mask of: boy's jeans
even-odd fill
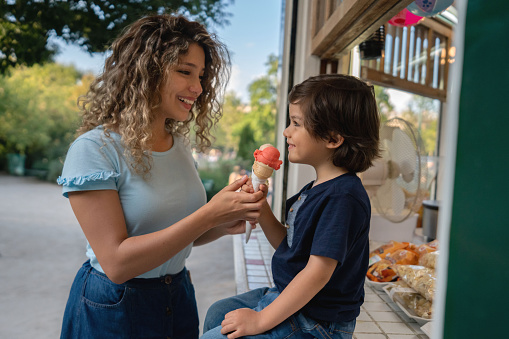
[[[269,331],[255,336],[247,336],[243,338],[253,338],[264,339],[275,338],[279,339],[290,338],[321,338],[344,339],[351,339],[355,328],[356,320],[344,322],[321,324],[298,312],[289,318]],[[204,323],[204,334],[200,339],[228,338],[220,333],[221,327],[221,323],[227,313],[233,310],[241,308],[249,308],[259,311],[265,308],[279,296],[279,291],[275,288],[260,288],[242,294],[221,300],[213,304],[208,311]]]

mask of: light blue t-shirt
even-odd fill
[[[201,181],[189,146],[182,137],[174,137],[174,146],[166,152],[152,152],[153,164],[148,176],[137,175],[130,167],[123,154],[124,149],[120,135],[110,132],[110,138],[104,135],[104,129],[100,126],[78,137],[71,146],[66,157],[62,174],[56,181],[63,186],[63,196],[68,197],[67,192],[94,190],[116,190],[119,195],[125,218],[128,235],[133,236],[151,233],[167,228],[196,211],[206,203],[206,193]],[[190,244],[171,259],[160,266],[139,276],[141,278],[152,278],[180,272],[185,267],[185,261],[191,252],[192,244]],[[89,243],[87,243],[87,256],[90,260],[92,267],[104,273]]]

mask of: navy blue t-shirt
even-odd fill
[[[369,228],[371,213],[371,205],[367,194],[359,178],[353,173],[348,173],[312,187],[313,182],[309,183],[297,194],[288,200],[286,205],[287,235],[277,249],[272,260],[272,269],[275,285],[281,293],[294,278],[306,265],[311,255],[328,257],[339,261],[330,280],[320,292],[300,310],[303,314],[319,321],[337,322],[354,320],[359,314],[364,298],[364,282],[369,260]]]

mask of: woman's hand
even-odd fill
[[[211,218],[215,218],[217,224],[223,224],[235,221],[243,220],[255,222],[258,219],[266,194],[262,191],[254,193],[247,193],[243,191],[235,192],[239,189],[250,179],[246,176],[243,176],[242,178],[235,181],[218,192],[206,205]]]
[[[244,220],[238,220],[240,221],[236,221],[228,223],[223,224],[217,227],[218,229],[222,229],[225,235],[243,234],[245,232],[246,228],[246,221]],[[255,226],[256,224],[251,223],[251,225],[252,229],[256,228]]]
[[[250,178],[248,178],[248,179],[244,185],[242,185],[241,190],[242,191],[246,193],[255,193],[255,191],[252,183],[252,179]],[[266,198],[268,193],[268,185],[266,184],[261,184],[258,191],[262,191],[264,194],[264,198]]]

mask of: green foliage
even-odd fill
[[[232,15],[224,10],[234,0],[150,0],[128,1],[96,0],[71,0],[61,1],[13,0],[9,1],[3,0],[0,4],[0,74],[4,73],[9,66],[20,65],[25,65],[29,66],[51,60],[52,56],[57,52],[56,47],[48,44],[48,38],[53,35],[61,37],[67,42],[79,45],[88,52],[102,52],[106,50],[111,42],[125,27],[141,17],[148,14],[170,12],[182,13],[191,19],[207,24],[222,26],[229,23],[227,18]]]
[[[237,152],[238,161],[248,160],[252,162],[254,150],[263,144],[270,143],[275,143],[276,118],[277,104],[277,80],[278,60],[275,55],[270,55],[266,64],[268,68],[267,75],[262,76],[250,83],[249,88],[250,100],[250,104],[246,105],[242,103],[240,98],[233,92],[229,92],[225,97],[223,109],[223,115],[214,132],[216,139],[213,146],[228,151],[232,150]]]
[[[220,160],[212,166],[203,167],[198,169],[200,177],[204,183],[207,193],[207,201],[216,194],[226,186],[228,185],[228,180],[229,176],[232,171],[233,167],[237,164],[236,161],[228,160]],[[213,183],[212,187],[208,186],[209,182]]]
[[[237,157],[245,160],[252,159],[254,150],[258,147],[258,145],[254,137],[254,133],[252,129],[250,124],[245,124],[241,131],[240,135],[239,146]]]
[[[9,67],[19,64],[31,65],[44,62],[51,59],[56,51],[47,48],[46,45],[47,44],[46,33],[38,22],[29,22],[15,23],[0,18],[0,74],[4,73]]]
[[[380,86],[375,85],[374,88],[376,101],[377,103],[379,112],[381,116],[381,123],[383,123],[388,120],[388,117],[390,114],[394,109],[394,107],[390,101],[390,97],[387,91],[387,88]]]
[[[219,148],[225,151],[236,151],[238,146],[239,141],[240,127],[239,122],[242,122],[245,115],[243,111],[243,106],[240,98],[236,96],[234,91],[226,93],[226,94],[223,106],[223,115],[216,127],[215,131],[213,133],[216,139],[213,146]]]
[[[77,97],[85,92],[91,80],[91,76],[82,76],[73,66],[63,66],[53,63],[30,67],[18,66],[10,71],[8,75],[0,76],[0,159],[8,153],[18,153],[27,155],[27,167],[37,164],[47,170],[50,166],[50,162],[63,156],[72,140],[80,118],[76,102]]]
[[[254,132],[254,140],[257,145],[268,143],[274,144],[276,140],[275,136],[276,124],[277,100],[277,81],[278,59],[275,55],[271,54],[268,58],[266,65],[268,68],[268,74],[253,81],[249,86],[251,111],[248,117]]]

